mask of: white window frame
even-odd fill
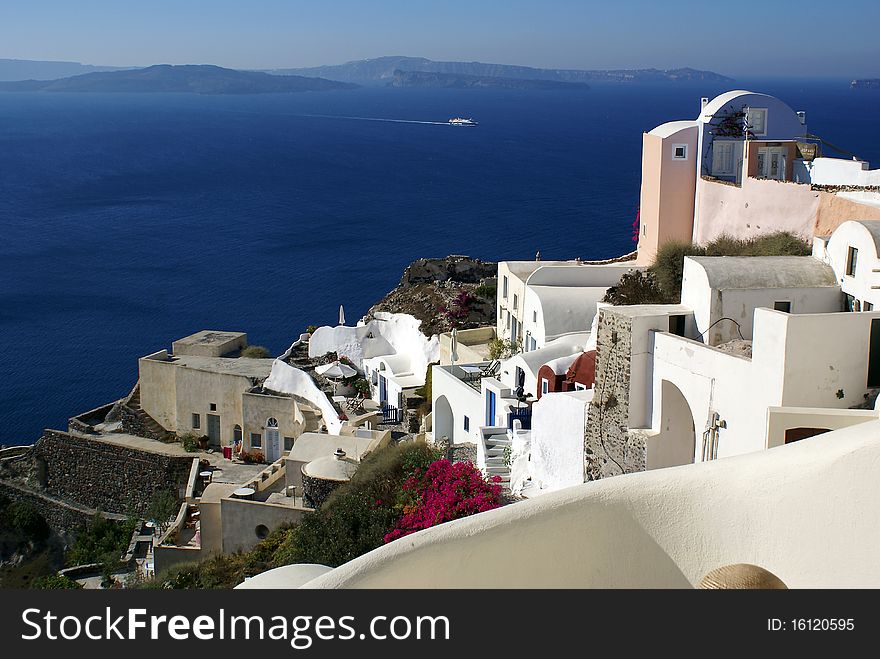
[[[746,121],[750,127],[749,129],[754,136],[767,136],[767,126],[768,108],[752,108],[750,107],[746,109]],[[762,117],[762,129],[759,131],[751,127],[754,125],[753,117],[753,113],[756,113]]]
[[[508,278],[505,274],[502,279],[502,297],[507,300],[508,294]]]
[[[542,378],[541,381],[541,389],[542,395],[549,393],[549,380],[546,378]]]
[[[688,160],[688,145],[684,143],[680,144],[672,144],[672,160]],[[683,150],[683,155],[680,156],[676,154],[679,148]]]
[[[711,172],[712,176],[737,176],[737,147],[738,141],[734,140],[713,140],[712,153],[712,163]],[[726,150],[730,150],[730,154],[726,157],[722,156],[721,150]],[[723,157],[726,162],[720,165]]]
[[[575,391],[586,391],[587,389],[586,385],[579,383],[576,382],[574,386]]]
[[[858,259],[859,249],[851,245],[848,245],[845,267],[845,276],[850,277],[855,277],[856,275],[858,264]]]

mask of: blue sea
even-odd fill
[[[125,395],[137,378],[137,357],[170,345],[172,340],[204,328],[247,331],[251,342],[281,353],[307,325],[334,323],[340,303],[353,321],[396,285],[405,266],[416,258],[463,254],[490,260],[544,258],[606,258],[632,250],[632,224],[638,206],[642,133],[665,121],[696,117],[701,96],[713,96],[726,88],[709,84],[597,85],[588,91],[542,92],[375,89],[288,95],[208,96],[170,94],[0,94],[0,444],[32,443],[45,427],[65,427],[67,417]],[[880,92],[849,90],[847,81],[775,81],[740,81],[737,85],[778,95],[795,108],[806,110],[810,130],[880,166]],[[444,121],[459,114],[479,121],[478,128],[372,120]]]

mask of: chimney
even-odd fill
[[[701,97],[701,112],[705,107],[709,101],[708,97]]]
[[[801,124],[802,125],[806,125],[806,112],[804,111],[797,111],[797,115]]]

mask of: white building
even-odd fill
[[[718,345],[732,339],[752,339],[752,318],[755,308],[764,307],[798,314],[840,311],[842,302],[840,290],[831,267],[810,256],[746,257],[685,257],[683,270],[681,303],[694,311],[686,326],[684,333],[711,345]]]
[[[838,285],[843,292],[845,309],[851,311],[872,311],[880,302],[880,227],[880,221],[861,220],[845,222],[838,227],[830,237],[817,237],[814,241],[814,256],[826,263],[832,268]]]
[[[524,394],[531,396],[531,400],[537,400],[539,390],[538,373],[543,365],[565,358],[570,358],[569,365],[586,349],[590,336],[589,332],[583,331],[561,336],[549,342],[543,347],[532,351],[519,353],[502,362],[498,378],[504,386],[515,391],[522,379]]]
[[[497,337],[515,342],[522,341],[522,350],[526,352],[544,347],[548,342],[567,334],[587,331],[596,313],[596,305],[604,296],[608,288],[618,283],[622,275],[635,267],[631,263],[598,265],[572,261],[508,261],[499,263],[498,269],[497,322]]]
[[[701,98],[699,115],[692,121],[670,121],[643,135],[638,264],[651,264],[658,249],[667,242],[679,241],[705,244],[723,235],[745,239],[783,230],[810,239],[814,235],[828,235],[844,221],[855,219],[880,219],[880,170],[870,170],[867,162],[821,156],[821,141],[807,132],[805,112],[796,112],[783,101],[769,95],[736,89],[711,99]]]

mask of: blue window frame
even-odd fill
[[[496,394],[492,391],[487,391],[486,406],[486,426],[495,426],[496,400]]]

